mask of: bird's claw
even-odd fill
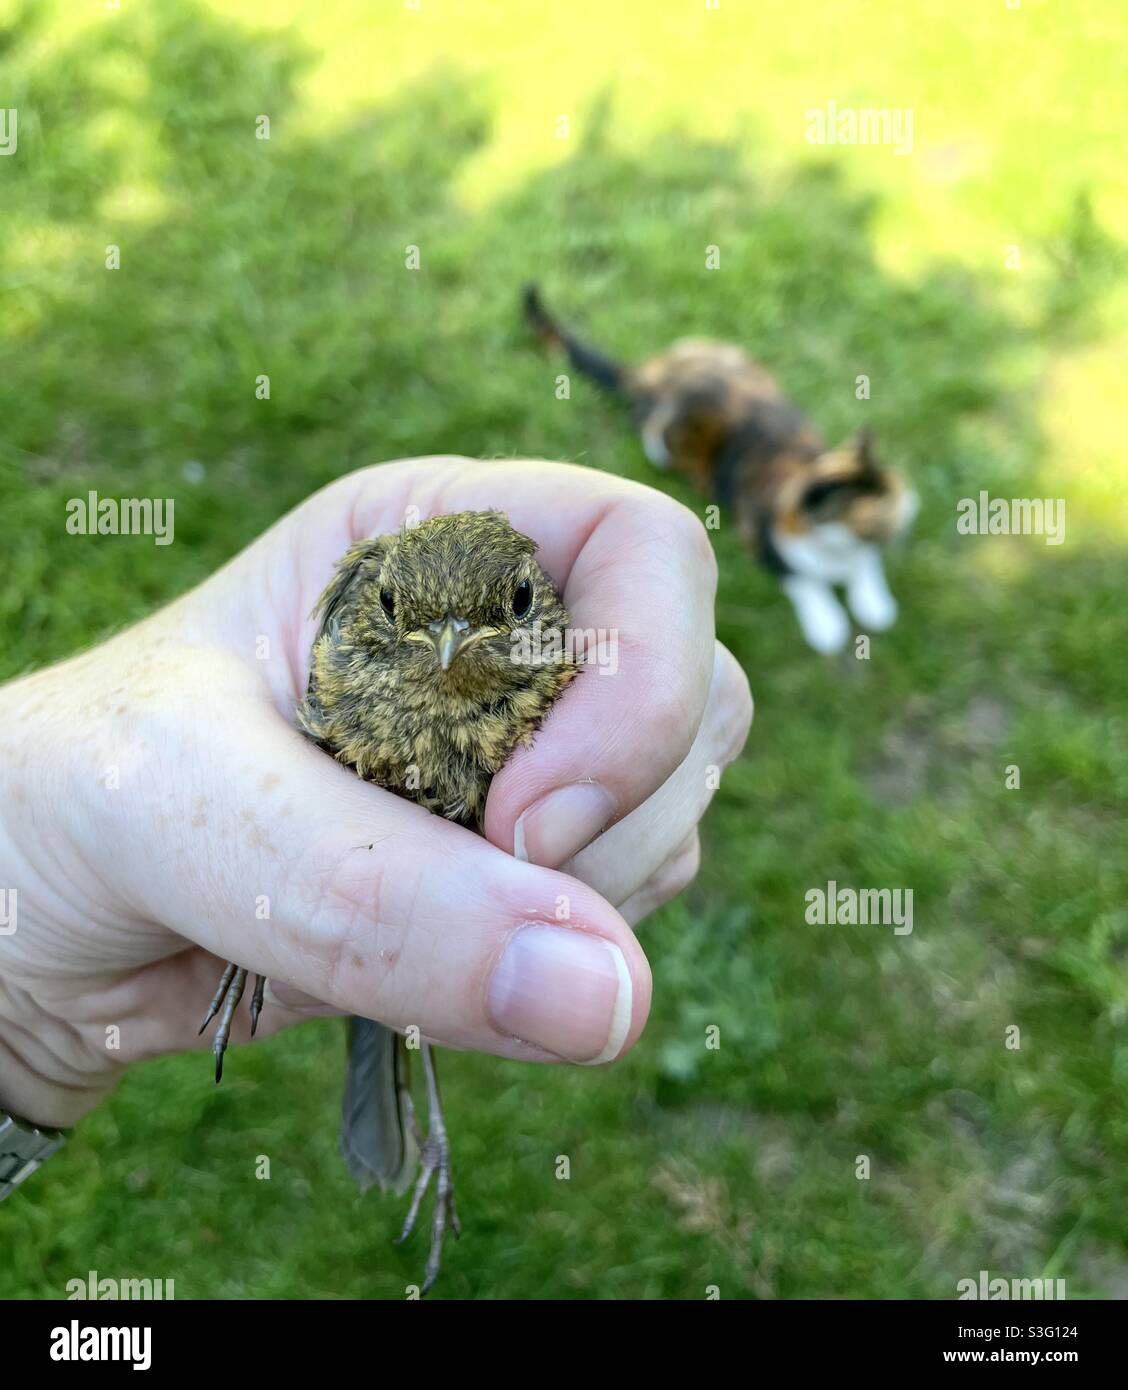
[[[443,1239],[448,1228],[458,1239],[461,1231],[454,1200],[449,1141],[444,1132],[429,1135],[423,1143],[420,1155],[421,1169],[401,1233],[395,1244],[403,1244],[412,1232],[421,1204],[433,1177],[436,1181],[435,1207],[432,1222],[430,1251],[421,1292],[425,1296],[434,1284],[440,1271]]]
[[[198,1033],[202,1034],[210,1021],[223,1007],[213,1042],[213,1051],[215,1058],[215,1078],[217,1085],[222,1077],[224,1056],[228,1044],[233,1018],[244,992],[248,971],[233,963],[227,963]],[[250,1003],[251,1035],[254,1036],[263,1002],[266,977],[258,974]]]

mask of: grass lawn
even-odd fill
[[[704,822],[705,865],[692,890],[640,928],[656,976],[653,1015],[639,1047],[611,1071],[548,1069],[449,1054],[444,1077],[464,1230],[433,1297],[725,1297],[952,1297],[965,1276],[1064,1277],[1069,1296],[1128,1296],[1128,671],[1124,483],[1128,199],[1123,182],[1128,11],[1111,0],[1080,7],[973,0],[759,6],[732,0],[575,0],[564,6],[386,1],[0,3],[0,106],[19,109],[19,151],[0,161],[0,674],[11,677],[93,642],[197,582],[308,493],[348,468],[433,451],[568,458],[688,492],[651,471],[616,406],[579,381],[566,401],[515,312],[520,282],[535,275],[562,316],[626,358],[691,332],[736,338],[764,360],[831,437],[870,423],[923,497],[914,535],[889,565],[902,620],[863,660],[815,658],[773,583],[720,527],[719,631],[748,671],[757,700],[756,729]],[[0,1207],[0,1297],[60,1296],[73,1276],[163,1277],[184,1297],[400,1297],[422,1267],[422,1236],[398,1251],[399,1203],[354,1192],[335,1153],[342,1030],[325,1022],[234,1054],[218,1090],[204,1053],[138,1067],[43,1173]],[[176,544],[68,537],[64,504],[87,493],[176,498]],[[804,893],[828,882],[913,888],[915,931],[807,925]],[[979,494],[1066,499],[1066,541],[956,535],[956,503]],[[804,113],[832,102],[913,110],[913,149],[809,145]],[[272,1157],[272,1181],[253,1179],[258,1154]]]

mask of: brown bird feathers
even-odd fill
[[[518,742],[529,739],[578,668],[565,659],[567,643],[556,644],[562,659],[539,663],[525,659],[530,649],[543,650],[543,642],[525,640],[552,630],[563,635],[570,620],[553,584],[534,560],[535,545],[495,512],[469,512],[432,518],[395,536],[378,537],[352,545],[318,604],[322,625],[313,649],[308,694],[298,713],[302,727],[317,743],[364,777],[465,825],[479,825],[490,782]]]

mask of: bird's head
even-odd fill
[[[322,600],[324,630],[335,628],[354,650],[366,647],[383,662],[397,667],[413,684],[458,693],[514,687],[523,683],[521,652],[529,650],[528,636],[552,629],[563,635],[569,617],[552,583],[535,560],[536,545],[496,512],[465,512],[428,519],[395,535],[361,543],[351,549]]]

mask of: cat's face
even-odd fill
[[[907,529],[918,509],[917,497],[895,470],[883,466],[875,459],[870,431],[864,431],[858,438],[819,456],[806,478],[795,509],[795,519],[809,529],[831,526],[843,527],[862,542],[882,545]]]

